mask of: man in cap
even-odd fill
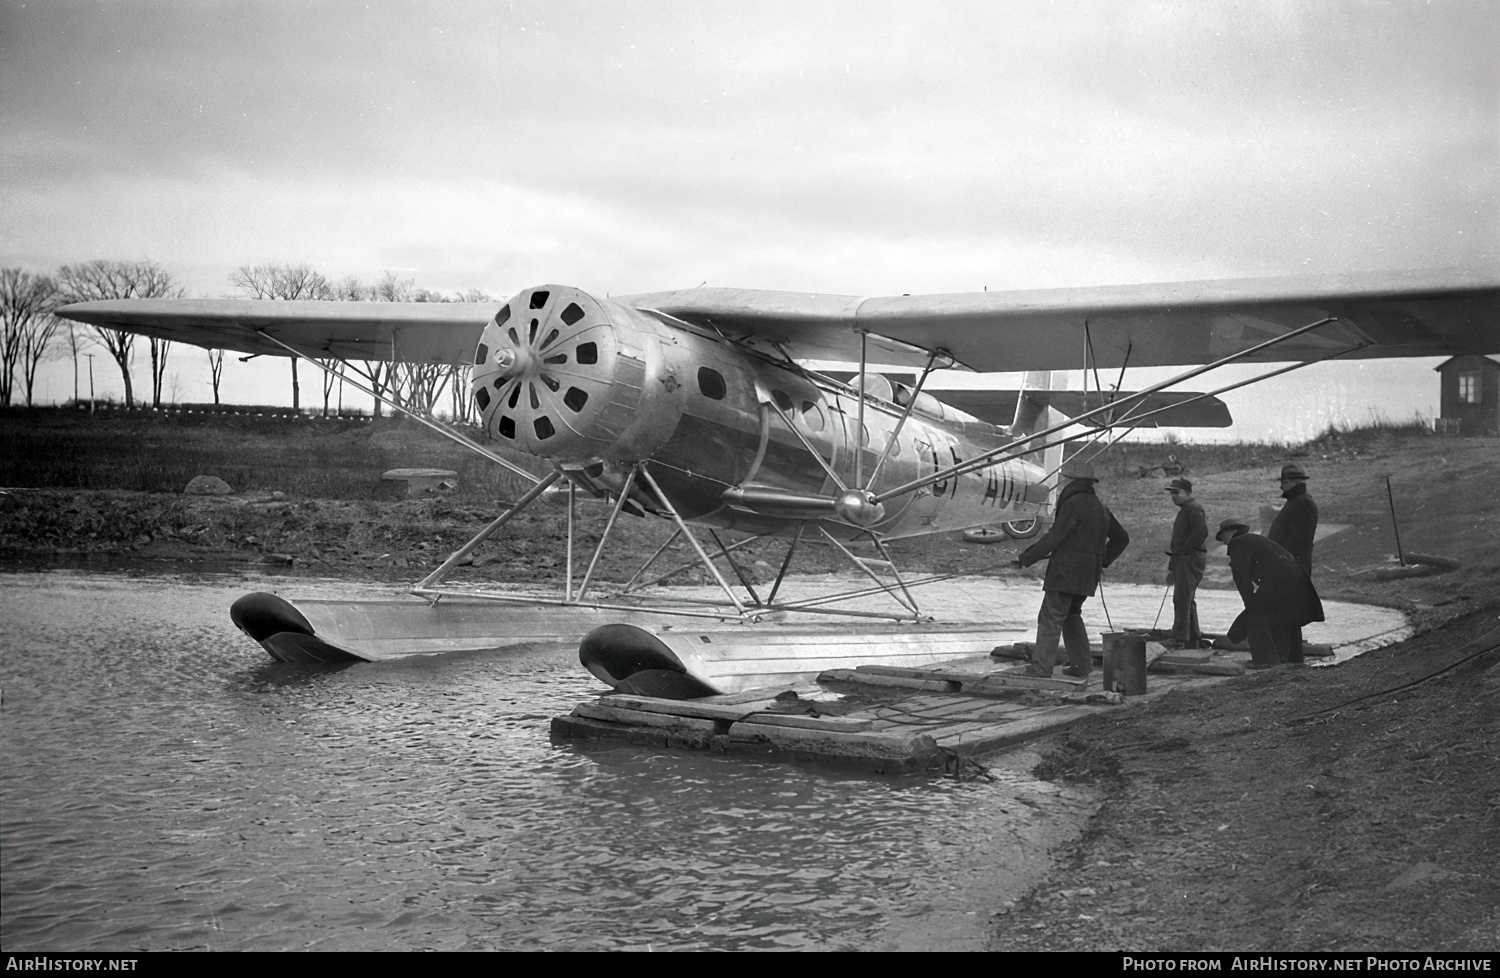
[[[1312,554],[1318,518],[1318,507],[1307,492],[1308,476],[1302,466],[1294,462],[1283,466],[1280,477],[1281,494],[1287,501],[1273,521],[1268,533],[1269,539],[1290,553],[1310,578],[1312,569]],[[1299,628],[1290,661],[1303,662],[1301,633]]]
[[[1233,518],[1222,521],[1216,538],[1227,546],[1232,576],[1244,603],[1244,610],[1231,626],[1227,635],[1231,641],[1238,642],[1248,637],[1253,666],[1262,667],[1293,661],[1292,657],[1301,626],[1309,622],[1324,620],[1321,602],[1308,576],[1290,553],[1266,537],[1250,533],[1246,524]]]
[[[1066,484],[1059,495],[1054,522],[1048,533],[1017,557],[1016,564],[1024,568],[1046,558],[1049,564],[1044,579],[1044,599],[1039,614],[1035,647],[1027,675],[1051,678],[1060,637],[1065,645],[1070,664],[1065,673],[1082,678],[1089,673],[1092,663],[1087,632],[1080,614],[1084,601],[1096,591],[1103,568],[1108,567],[1128,545],[1128,534],[1094,493],[1095,476],[1091,464],[1075,458],[1065,461],[1059,472]]]
[[[1194,596],[1206,570],[1206,540],[1208,535],[1205,512],[1193,495],[1193,486],[1190,480],[1180,477],[1172,480],[1166,488],[1178,510],[1174,524],[1170,545],[1168,578],[1173,588],[1174,618],[1172,636],[1174,643],[1180,648],[1197,649],[1201,642],[1201,634]]]

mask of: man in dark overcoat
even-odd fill
[[[1310,579],[1312,571],[1312,555],[1319,514],[1317,506],[1307,491],[1308,474],[1297,462],[1283,466],[1280,478],[1281,493],[1286,502],[1273,521],[1267,535],[1269,539],[1291,554]],[[1290,661],[1303,662],[1301,633],[1299,628]]]
[[[1178,510],[1174,523],[1169,550],[1169,579],[1173,588],[1174,619],[1172,639],[1179,648],[1198,649],[1202,638],[1197,613],[1195,595],[1206,569],[1206,541],[1208,533],[1205,513],[1201,504],[1194,498],[1192,482],[1180,477],[1173,480],[1166,488]]]
[[[1247,524],[1228,518],[1220,526],[1216,539],[1226,544],[1233,578],[1244,604],[1244,610],[1230,627],[1227,637],[1235,643],[1248,637],[1253,666],[1262,667],[1293,661],[1292,656],[1303,624],[1324,620],[1321,602],[1310,579],[1290,553],[1266,537],[1249,533]]]
[[[1085,599],[1095,594],[1104,567],[1108,567],[1128,545],[1129,535],[1094,493],[1095,478],[1092,467],[1082,460],[1070,459],[1062,465],[1059,476],[1068,481],[1059,496],[1054,522],[1048,533],[1017,557],[1016,564],[1025,567],[1047,558],[1048,565],[1044,580],[1044,599],[1039,614],[1035,647],[1027,675],[1051,678],[1060,637],[1065,645],[1070,664],[1065,671],[1069,676],[1088,676],[1092,663],[1087,632],[1080,614]]]

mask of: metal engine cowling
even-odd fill
[[[538,456],[561,459],[602,456],[619,443],[641,406],[650,334],[615,322],[634,318],[616,303],[604,303],[573,287],[549,285],[523,291],[511,299],[484,329],[476,351],[471,386],[485,426],[495,440]]]

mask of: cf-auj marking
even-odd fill
[[[940,625],[923,616],[915,591],[945,577],[903,578],[885,545],[893,539],[991,525],[1027,537],[1045,521],[1065,443],[1095,453],[1132,426],[1229,424],[1229,414],[1217,395],[1251,380],[1200,393],[1167,389],[1230,363],[1287,363],[1254,380],[1333,358],[1500,353],[1500,285],[1463,275],[1389,275],[1318,280],[1252,280],[1048,291],[867,298],[708,288],[606,299],[566,285],[539,285],[501,303],[366,303],[235,300],[111,300],[66,306],[65,318],[216,348],[300,357],[316,363],[389,360],[471,365],[472,394],[491,442],[547,460],[551,471],[540,479],[432,418],[417,419],[528,479],[533,487],[399,601],[288,601],[266,594],[247,595],[231,609],[235,622],[279,660],[332,661],[496,646],[589,631],[580,648],[585,666],[618,689],[669,696],[725,692],[863,662],[912,665],[992,646],[998,637],[983,628]],[[537,498],[565,496],[570,530],[563,589],[555,595],[453,590],[442,583],[466,555]],[[620,514],[660,518],[667,539],[628,583],[603,587],[594,574]],[[782,588],[800,545],[836,547],[869,584],[843,593],[797,594]],[[671,575],[651,570],[674,543],[718,582],[717,600],[652,593],[651,585]],[[953,391],[945,404],[924,389],[935,369],[1025,372],[1022,391]],[[744,543],[769,537],[784,541],[784,558],[771,586],[758,590],[735,556]],[[611,501],[598,545],[574,559],[575,502],[581,491]],[[1191,368],[1135,393],[1117,389],[1129,366]],[[870,622],[859,627],[791,623],[813,613],[850,615]],[[1052,371],[1083,367],[1084,390],[1054,390]],[[810,368],[817,361],[859,363],[852,379],[840,380]],[[872,595],[890,597],[889,614],[845,606]],[[909,370],[902,383],[866,368],[871,362]]]

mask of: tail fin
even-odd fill
[[[1065,420],[1065,416],[1050,408],[1045,397],[1028,397],[1031,392],[1052,390],[1053,377],[1051,371],[1031,371],[1025,373],[1011,429],[1011,437],[1018,438],[1048,428]],[[1039,465],[1051,474],[1045,483],[1052,489],[1050,505],[1055,505],[1058,478],[1055,471],[1062,465],[1063,446],[1059,444],[1040,451],[1029,451],[1033,446],[1028,445],[1027,460]],[[1036,446],[1047,439],[1037,439]]]

